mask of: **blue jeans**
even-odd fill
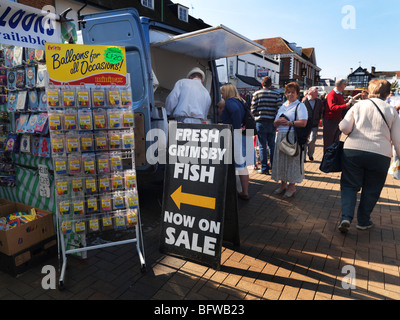
[[[357,193],[362,189],[357,215],[358,226],[368,226],[370,223],[370,216],[379,198],[385,183],[391,159],[388,157],[374,153],[356,150],[344,149],[342,160],[341,191],[342,220],[353,221],[357,199]]]
[[[273,161],[275,145],[275,141],[276,129],[273,124],[273,121],[257,121],[256,124],[257,133],[259,145],[259,149],[261,164],[261,171],[268,171],[270,168],[267,163],[268,159],[267,158],[267,144],[270,152],[270,162],[272,167]]]

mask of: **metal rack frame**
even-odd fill
[[[59,258],[62,257],[62,264],[60,268],[60,274],[58,282],[59,291],[65,289],[65,282],[68,259],[66,255],[80,253],[103,248],[127,244],[131,244],[135,243],[140,263],[141,272],[146,272],[146,264],[145,260],[143,236],[141,222],[139,200],[138,196],[138,204],[136,216],[137,221],[136,222],[135,229],[136,237],[131,239],[118,241],[95,245],[86,246],[86,244],[81,248],[66,249],[66,244],[65,235],[62,231],[61,225],[63,221],[59,206],[57,204],[56,215],[57,234],[59,246]],[[134,154],[134,146],[130,149],[122,150],[122,160],[132,158],[132,169],[135,169]],[[130,84],[130,76],[128,72],[127,77],[127,84]],[[83,219],[72,219],[71,222]],[[87,220],[84,217],[83,220]]]

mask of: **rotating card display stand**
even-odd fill
[[[141,270],[145,272],[145,261],[136,178],[134,151],[134,116],[132,105],[130,85],[124,86],[109,86],[91,85],[69,86],[68,84],[56,86],[49,84],[46,90],[47,96],[48,116],[55,176],[58,236],[62,258],[62,264],[59,281],[59,288],[63,290],[67,263],[67,254],[85,254],[90,250],[126,244],[135,243],[141,266]],[[101,233],[111,230],[120,231],[135,228],[135,238],[90,245],[86,239],[89,234]],[[77,235],[81,237],[81,244],[76,247],[70,247],[66,239]]]

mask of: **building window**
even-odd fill
[[[180,5],[178,5],[178,18],[183,21],[188,22],[188,8]]]
[[[141,3],[143,6],[148,8],[154,10],[154,0],[141,0]]]

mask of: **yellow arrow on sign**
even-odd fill
[[[175,192],[171,194],[171,197],[175,203],[179,210],[182,203],[194,206],[206,208],[215,210],[215,205],[216,199],[214,198],[196,195],[182,192],[182,186],[180,186]]]

